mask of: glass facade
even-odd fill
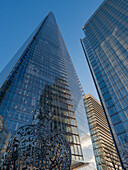
[[[87,118],[85,116],[84,104],[82,99],[82,95],[80,87],[77,76],[69,55],[58,27],[54,16],[52,11],[43,21],[26,42],[20,50],[20,53],[17,53],[11,61],[5,68],[0,75],[3,79],[1,81],[0,98],[0,159],[6,150],[10,137],[13,133],[17,129],[22,126],[31,123],[36,109],[38,106],[40,98],[43,106],[45,105],[54,111],[54,122],[52,123],[53,129],[60,131],[65,135],[71,147],[72,157],[72,161],[89,163],[93,156],[93,152],[91,146],[88,153],[89,157],[85,160],[86,151],[84,155],[85,148],[81,141],[83,136],[87,136],[90,140]],[[80,120],[80,114],[82,118],[82,122],[79,126]],[[4,78],[3,74],[7,75],[9,71],[8,77]]]
[[[105,0],[98,9],[87,22],[83,27],[83,30],[85,34],[85,38],[81,41],[86,57],[88,63],[95,83],[97,89],[105,111],[107,120],[113,136],[122,165],[124,168],[128,167],[128,13],[127,9],[128,1],[126,0]]]
[[[110,131],[108,127],[106,119],[101,105],[91,94],[88,94],[83,97],[85,102],[85,106],[88,119],[89,127],[90,130],[93,147],[95,157],[98,170],[117,169],[122,169],[119,162],[118,156],[116,151],[115,146],[112,139]]]

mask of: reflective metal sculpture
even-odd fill
[[[18,129],[12,136],[6,152],[3,159],[3,164],[1,168],[2,169],[31,169],[52,170],[68,170],[70,169],[71,161],[71,154],[70,147],[66,139],[63,135],[56,131],[51,129],[51,123],[53,116],[53,112],[48,111],[48,109],[44,109],[43,107],[39,107],[41,108],[37,109],[36,114],[34,117],[34,124],[24,126]]]

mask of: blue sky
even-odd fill
[[[90,93],[98,99],[98,97],[90,73],[80,42],[80,38],[84,38],[84,34],[82,30],[82,27],[89,18],[95,11],[104,0],[1,0],[0,3],[0,42],[0,72],[14,55],[33,31],[43,19],[51,10],[54,13],[61,32],[74,65],[81,83],[84,90],[85,94]]]

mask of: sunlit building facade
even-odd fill
[[[120,164],[116,150],[112,139],[111,135],[106,119],[101,105],[99,101],[92,96],[91,94],[88,94],[83,97],[84,99],[87,116],[90,130],[93,147],[95,157],[98,170],[117,169],[122,169],[120,165]]]
[[[90,70],[100,98],[102,103],[103,107],[113,138],[123,168],[128,167],[128,13],[127,9],[128,1],[126,0],[105,0],[83,27],[83,30],[85,34],[85,38],[81,41],[85,54]]]
[[[54,120],[52,124],[52,128],[61,132],[65,135],[71,147],[72,159],[72,167],[76,167],[83,166],[87,167],[91,166],[95,170],[95,163],[96,162],[92,161],[94,156],[93,153],[90,136],[88,126],[82,95],[79,82],[76,73],[62,37],[57,24],[54,16],[51,11],[32,34],[13,58],[7,65],[3,70],[0,75],[0,144],[0,159],[4,155],[10,138],[14,131],[24,125],[32,123],[33,116],[41,98],[42,106],[47,104],[50,110],[54,111]],[[88,149],[85,145],[85,139],[88,139],[90,142]]]

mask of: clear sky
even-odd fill
[[[74,65],[81,83],[84,90],[85,94],[90,93],[98,99],[97,93],[95,89],[93,81],[84,55],[83,50],[80,43],[80,38],[84,38],[84,34],[82,28],[82,27],[95,11],[104,0],[0,0],[0,72],[15,54],[22,45],[33,31],[49,12],[52,11],[55,16],[61,32]]]

